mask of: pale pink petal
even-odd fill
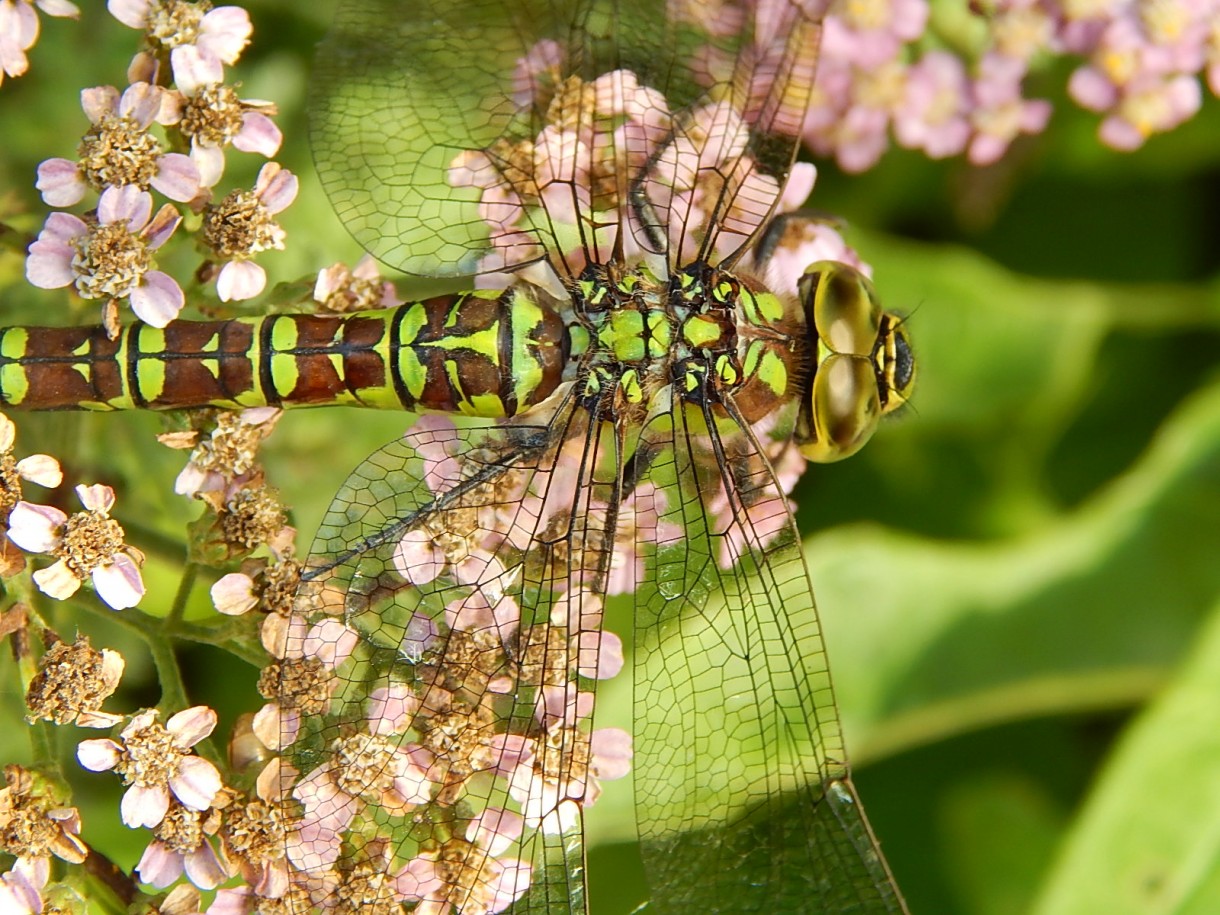
[[[102,192],[97,209],[99,222],[105,225],[126,223],[130,232],[136,233],[145,226],[151,217],[153,202],[151,195],[134,185],[115,186],[109,187]]]
[[[409,861],[406,865],[394,878],[394,888],[400,894],[408,898],[425,900],[431,897],[438,897],[444,892],[446,885],[439,873],[434,860],[422,857],[416,857]]]
[[[52,456],[44,454],[37,454],[28,456],[17,462],[16,468],[20,476],[26,480],[48,488],[58,487],[62,481],[63,475],[59,462]]]
[[[282,132],[268,116],[258,111],[249,111],[243,117],[241,129],[232,141],[234,147],[244,152],[258,153],[269,158],[277,153],[282,142]]]
[[[33,285],[40,288],[51,289],[61,288],[69,285],[76,279],[72,263],[74,253],[72,248],[57,239],[41,237],[30,246],[25,268],[26,279]],[[52,214],[52,218],[57,215],[69,214]]]
[[[142,30],[147,26],[149,10],[153,0],[108,0],[107,9],[113,16],[125,25],[133,29]]]
[[[266,283],[266,275],[262,267],[249,261],[231,261],[222,268],[217,279],[217,294],[222,301],[239,301],[252,298],[261,293]]]
[[[222,6],[212,10],[205,15],[201,23],[201,33],[198,44],[227,64],[235,63],[248,42],[252,29],[248,12],[239,6]]]
[[[335,668],[348,658],[359,642],[359,635],[350,627],[337,619],[329,618],[321,621],[312,627],[306,637],[303,650],[306,657],[316,657],[329,667]]]
[[[155,826],[163,820],[168,810],[169,802],[169,795],[164,786],[146,787],[132,785],[126,791],[121,801],[121,818],[124,824],[132,828],[145,827],[150,828]]]
[[[51,158],[39,164],[37,172],[36,188],[41,192],[43,201],[49,206],[62,207],[75,205],[83,198],[87,189],[87,185],[76,163],[64,158]]]
[[[244,614],[258,605],[259,599],[254,590],[254,582],[249,576],[242,573],[229,573],[218,580],[210,589],[210,595],[215,609],[225,615],[236,616]]]
[[[122,746],[114,740],[109,738],[83,740],[77,747],[77,759],[82,766],[91,771],[98,772],[113,769],[120,759],[122,751]]]
[[[633,754],[630,735],[627,731],[617,728],[601,728],[592,732],[590,748],[594,758],[593,763],[596,776],[602,780],[612,780],[623,777],[630,771],[630,763]]]
[[[182,749],[188,749],[207,737],[214,731],[218,720],[216,712],[210,708],[202,705],[189,708],[173,715],[166,723],[166,729],[173,735],[174,743]]]
[[[1132,151],[1142,146],[1146,139],[1145,135],[1136,127],[1125,119],[1117,116],[1111,116],[1104,119],[1099,127],[1098,134],[1102,142],[1114,149],[1124,151]]]
[[[104,484],[80,484],[75,487],[75,491],[83,506],[88,510],[108,514],[115,504],[115,494],[112,488]]]
[[[225,158],[223,149],[215,146],[206,146],[192,143],[190,157],[198,168],[200,185],[205,188],[211,188],[219,181],[224,172]]]
[[[486,809],[468,825],[465,833],[467,840],[487,850],[494,858],[504,854],[522,834],[524,826],[524,820],[519,814],[500,808],[491,807]]]
[[[488,915],[498,915],[510,906],[525,893],[530,884],[532,876],[532,866],[528,863],[516,860],[502,862],[503,869],[492,885],[495,894],[487,909]]]
[[[136,316],[153,327],[162,328],[177,317],[185,303],[184,293],[172,276],[156,270],[145,273],[141,283],[129,293],[129,301]]]
[[[117,110],[120,95],[117,89],[111,85],[82,89],[81,96],[81,104],[84,111],[92,123],[96,124],[108,115],[114,114]]]
[[[251,726],[256,737],[266,746],[271,749],[279,749],[286,744],[281,743],[282,726],[281,721],[282,710],[277,703],[267,703],[256,712]]]
[[[79,18],[79,8],[73,3],[68,0],[37,0],[38,7],[49,16],[56,17]]]
[[[171,62],[176,86],[180,92],[189,97],[195,96],[199,89],[206,85],[217,85],[223,82],[224,76],[222,63],[215,55],[202,53],[199,47],[192,45],[182,45],[171,50]]]
[[[420,706],[420,699],[409,687],[401,683],[393,683],[389,686],[376,688],[370,696],[367,719],[370,723],[372,733],[379,735],[388,735],[402,733],[406,730],[413,716]]]
[[[159,157],[157,161],[157,171],[150,183],[152,187],[168,198],[180,202],[189,202],[199,194],[201,183],[201,173],[197,164],[190,156],[179,153],[169,153]]]
[[[186,874],[191,883],[202,890],[211,890],[229,878],[229,873],[209,841],[204,839],[198,847],[186,854],[184,864]]]
[[[162,841],[156,840],[148,845],[136,867],[141,882],[163,889],[169,886],[181,876],[183,869],[182,856],[172,851]]]
[[[156,250],[167,241],[181,222],[182,216],[173,205],[167,203],[160,208],[150,223],[145,226],[141,233],[150,249]]]
[[[254,911],[256,903],[254,896],[256,890],[249,886],[239,886],[232,888],[225,888],[217,890],[214,900],[207,910],[207,915],[249,915]]]
[[[169,786],[182,805],[195,810],[205,810],[212,804],[223,785],[220,773],[212,763],[197,756],[189,756],[182,759],[176,774],[170,777]]]
[[[161,97],[164,90],[143,81],[131,85],[123,92],[118,105],[118,114],[132,119],[142,128],[146,128],[154,122],[161,108]]]
[[[393,562],[396,570],[408,581],[417,585],[426,584],[436,579],[446,565],[444,554],[426,532],[421,530],[412,530],[405,533],[394,549]]]
[[[145,588],[138,565],[126,554],[116,554],[111,562],[98,566],[91,574],[92,583],[98,595],[107,605],[116,610],[128,609],[137,605],[145,593]]]
[[[49,552],[60,543],[62,529],[67,520],[67,515],[58,508],[20,501],[13,508],[10,514],[8,524],[8,536],[10,540],[25,551],[42,553]]]
[[[261,201],[271,214],[277,214],[289,206],[297,195],[299,187],[299,181],[294,173],[276,166],[279,170],[275,172],[258,195]],[[260,173],[258,183],[262,183],[264,176],[263,172],[276,163],[268,163]]]

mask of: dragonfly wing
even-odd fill
[[[335,902],[375,883],[378,902],[450,905],[454,912],[584,913],[584,808],[595,800],[602,781],[625,775],[631,745],[627,732],[591,729],[593,684],[622,668],[621,643],[601,631],[601,586],[612,555],[604,526],[618,458],[590,428],[586,411],[563,402],[546,426],[507,425],[458,431],[448,419],[429,418],[361,464],[338,493],[319,530],[287,640],[279,696],[287,760],[296,772],[285,789],[299,810],[289,825],[289,860],[307,875],[323,902]]]
[[[785,462],[778,450],[765,461],[748,430],[708,434],[705,421],[680,410],[648,424],[641,438],[641,453],[651,454],[640,485],[663,482],[678,489],[659,514],[655,580],[639,590],[648,598],[637,607],[635,639],[636,748],[634,765],[638,823],[655,906],[660,912],[862,913],[903,911],[902,904],[850,785],[824,649],[800,542],[788,504],[772,468]]]
[[[561,277],[574,277],[588,261],[605,263],[620,244],[626,253],[647,249],[667,255],[670,263],[740,251],[773,211],[789,173],[813,81],[823,0],[740,1],[712,4],[642,0],[428,0],[346,0],[319,51],[311,85],[311,138],[319,173],[340,218],[363,246],[384,262],[410,273],[452,276],[508,270],[545,258]]]

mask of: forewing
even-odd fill
[[[340,218],[367,249],[390,265],[418,275],[459,275],[512,269],[545,258],[561,276],[575,276],[587,261],[605,262],[616,249],[661,251],[674,262],[696,254],[735,251],[771,214],[788,174],[813,80],[823,0],[773,0],[712,3],[647,0],[415,0],[345,0],[318,55],[312,82],[311,137],[319,173]]]
[[[821,634],[800,543],[786,499],[767,460],[744,428],[709,435],[705,420],[688,407],[647,425],[640,452],[652,454],[640,485],[669,487],[681,496],[669,498],[659,518],[654,580],[638,590],[635,641],[636,744],[634,766],[638,823],[655,910],[668,913],[712,911],[796,913],[901,912],[903,907],[850,785]]]

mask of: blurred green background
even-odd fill
[[[1105,150],[1094,139],[1096,120],[1063,100],[1064,66],[1035,78],[1030,94],[1058,102],[1048,133],[1019,142],[1005,160],[985,170],[894,151],[865,176],[844,176],[824,163],[811,205],[841,216],[889,306],[908,312],[921,370],[912,409],[886,426],[859,458],[809,470],[795,495],[860,793],[913,911],[923,913],[1215,912],[1220,909],[1220,222],[1220,103],[1210,96],[1194,121],[1129,156]],[[21,252],[45,217],[32,184],[38,160],[72,153],[85,123],[77,95],[84,86],[121,82],[135,36],[90,2],[84,25],[45,19],[29,75],[0,86],[0,220],[13,229],[0,237],[0,320],[7,323],[93,320],[96,308],[23,286]],[[19,417],[18,455],[46,449],[63,459],[70,480],[107,482],[119,489],[118,515],[149,559],[151,610],[174,594],[184,521],[199,513],[171,491],[182,458],[152,441],[161,421],[151,416]],[[290,247],[261,259],[276,280],[290,281],[359,250],[337,223],[311,172],[303,110],[308,54],[325,28],[331,4],[261,0],[251,5],[256,37],[237,72],[243,96],[277,101],[286,141],[280,161],[302,177],[302,197],[282,216]],[[404,428],[405,419],[339,410],[290,413],[272,437],[265,464],[290,505],[304,545],[348,469]],[[192,697],[220,708],[224,730],[250,704],[256,671],[214,649],[184,648]],[[114,779],[73,773],[90,840],[125,865],[133,864],[142,842],[114,821]],[[155,675],[138,642],[104,617],[63,617],[65,636],[76,626],[128,654],[128,676],[114,709],[158,701]],[[6,656],[0,726],[24,727]],[[223,186],[252,181],[261,159],[232,155]],[[7,739],[4,762],[22,758],[21,740]],[[192,610],[206,613],[206,587],[197,587]]]

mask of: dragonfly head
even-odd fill
[[[871,282],[856,270],[842,263],[826,261],[810,266],[797,284],[811,338],[813,371],[799,414],[794,437],[804,457],[815,462],[833,462],[854,454],[868,441],[883,416],[905,404],[914,386],[915,362],[905,324],[897,316],[882,309]]]

